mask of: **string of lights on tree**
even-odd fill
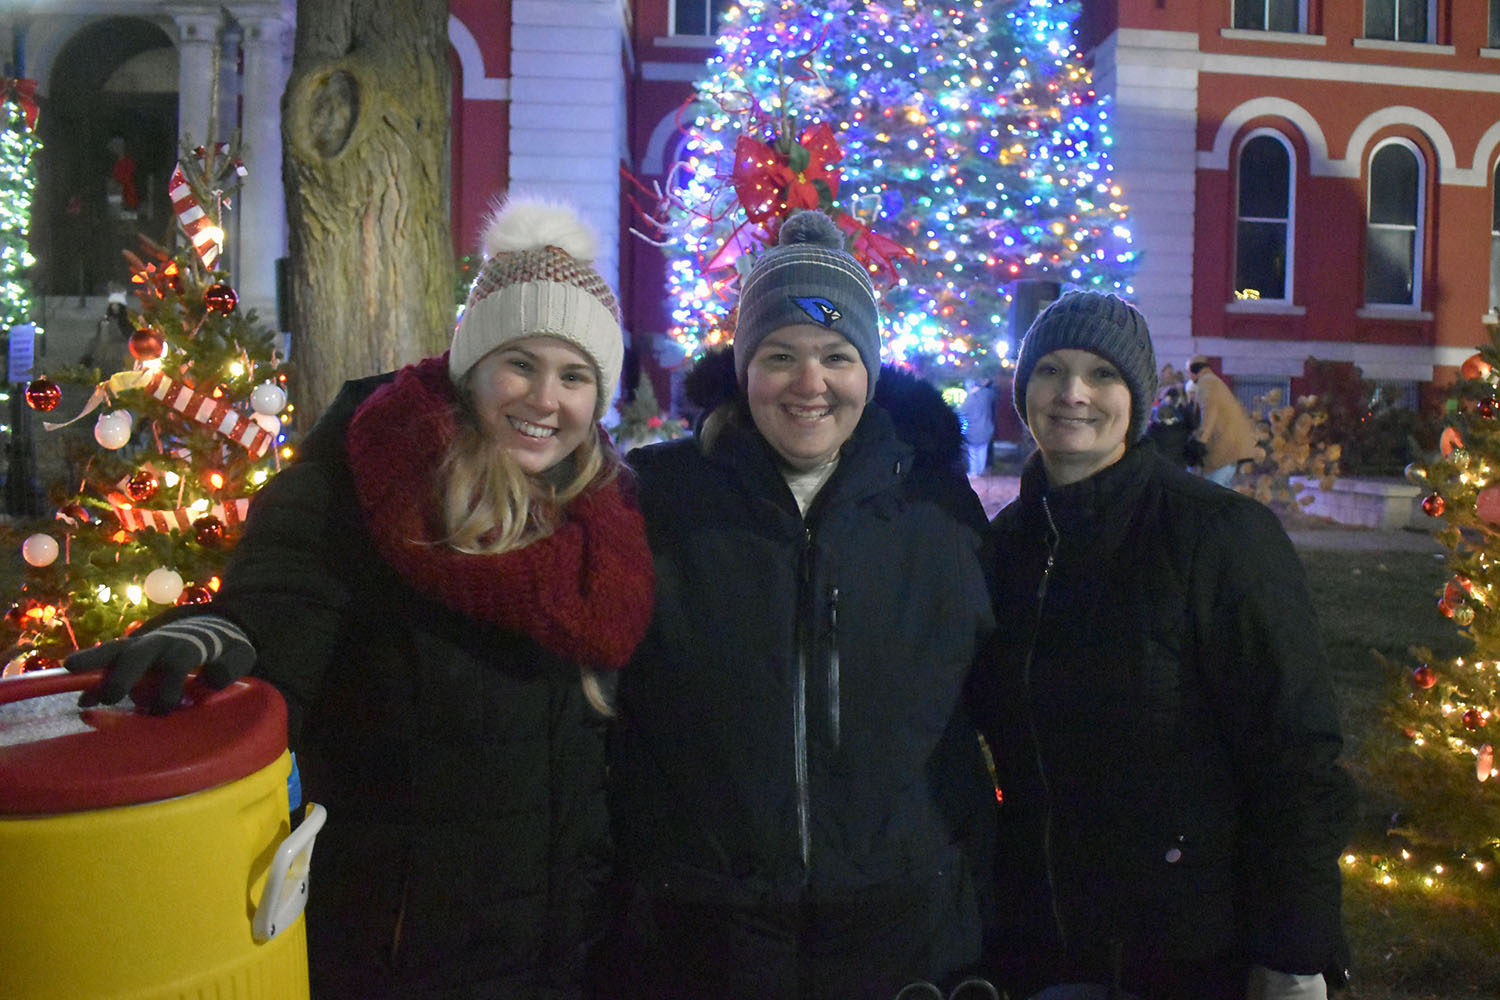
[[[244,172],[232,142],[188,151],[174,171],[169,192],[183,243],[174,253],[142,237],[140,253],[127,253],[135,302],[128,344],[131,366],[113,373],[73,364],[36,377],[25,387],[27,405],[45,414],[58,410],[66,384],[82,386],[89,398],[71,419],[45,424],[49,431],[68,434],[81,479],[59,487],[54,521],[26,538],[21,550],[28,567],[22,590],[3,618],[11,647],[0,666],[6,674],[56,666],[68,652],[128,633],[165,606],[210,601],[228,550],[235,544],[253,494],[289,455],[281,420],[290,413],[276,334],[243,309],[225,271],[217,270],[224,237],[220,219]],[[75,432],[93,426],[90,439]]]
[[[1471,646],[1464,655],[1441,659],[1425,648],[1413,648],[1414,663],[1391,665],[1400,682],[1399,694],[1386,704],[1394,743],[1389,753],[1373,755],[1372,766],[1402,804],[1391,825],[1392,849],[1371,856],[1345,855],[1346,870],[1387,889],[1462,894],[1472,881],[1490,879],[1500,858],[1500,779],[1496,778],[1493,717],[1500,700],[1500,398],[1500,341],[1492,341],[1464,362],[1453,390],[1456,405],[1442,434],[1438,457],[1407,466],[1407,479],[1428,491],[1421,504],[1426,513],[1443,521],[1435,535],[1447,550],[1448,580],[1434,610],[1452,621]]]
[[[747,0],[724,15],[714,55],[685,116],[682,155],[669,176],[658,221],[668,255],[673,337],[689,356],[731,338],[735,283],[754,253],[773,240],[780,216],[799,207],[819,207],[839,217],[853,248],[879,279],[889,359],[931,375],[960,374],[994,362],[995,337],[1005,324],[1013,282],[1033,278],[1130,294],[1129,278],[1136,265],[1123,195],[1112,174],[1107,98],[1096,93],[1071,39],[1079,4],[1046,0],[963,0],[954,3]],[[780,155],[751,166],[783,173],[781,215],[758,219],[745,209],[743,136]]]
[[[36,109],[34,98],[35,81],[21,79],[0,79],[0,116],[5,121],[0,133],[0,329],[8,331],[15,326],[32,322],[34,317],[30,269],[35,263],[29,244],[32,207],[36,182],[36,163],[42,145],[35,132]],[[8,404],[10,398],[7,383],[0,383],[0,404]],[[8,432],[10,427],[0,427],[0,432]]]

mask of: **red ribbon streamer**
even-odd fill
[[[0,82],[0,103],[8,103],[13,101],[20,106],[25,117],[27,129],[34,130],[39,111],[35,98],[37,84],[35,80],[19,78],[3,78]]]

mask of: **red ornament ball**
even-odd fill
[[[219,518],[213,515],[205,515],[194,520],[192,524],[197,542],[203,547],[215,547],[223,541],[225,533],[225,526]]]
[[[80,503],[74,502],[62,506],[55,514],[55,519],[60,520],[73,527],[78,527],[82,525],[92,523],[93,517],[88,510]]]
[[[128,343],[128,348],[132,356],[138,360],[143,361],[153,360],[162,356],[165,346],[164,335],[157,329],[148,326],[137,329],[130,337]]]
[[[157,493],[159,486],[159,480],[150,470],[138,470],[129,477],[126,484],[126,492],[134,502],[144,502],[150,499]]]
[[[1424,512],[1433,517],[1440,517],[1446,509],[1446,503],[1443,497],[1439,494],[1433,493],[1424,498],[1421,505]]]
[[[1467,379],[1478,379],[1486,377],[1493,368],[1479,353],[1475,353],[1463,362],[1460,368],[1460,374]]]
[[[22,666],[22,673],[37,671],[59,669],[61,665],[60,661],[53,657],[38,653],[34,653],[25,660]]]
[[[31,381],[25,389],[25,398],[27,403],[32,409],[42,412],[48,412],[56,408],[61,401],[62,393],[61,387],[44,376]]]
[[[204,300],[206,308],[211,312],[221,313],[226,315],[233,311],[237,304],[237,293],[227,284],[217,283],[208,287],[204,293]]]
[[[1475,708],[1471,708],[1464,712],[1462,719],[1463,725],[1470,731],[1474,731],[1481,727],[1485,722],[1484,714],[1479,710]]]
[[[1421,664],[1412,673],[1412,681],[1415,686],[1422,689],[1428,689],[1434,686],[1437,678],[1436,673],[1428,664]]]
[[[174,603],[179,606],[194,604],[206,604],[212,601],[213,595],[209,588],[199,585],[189,585],[182,590]]]

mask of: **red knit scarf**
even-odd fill
[[[555,533],[523,548],[496,555],[464,554],[431,540],[443,535],[434,484],[434,473],[457,429],[445,354],[403,369],[359,407],[346,430],[349,460],[361,509],[381,554],[409,584],[465,615],[531,636],[542,647],[585,666],[614,669],[623,665],[646,630],[652,608],[653,572],[641,514],[624,498],[618,480],[572,501]]]

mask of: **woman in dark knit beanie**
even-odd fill
[[[1015,996],[1062,983],[1091,982],[1149,1000],[1299,1000],[1326,995],[1325,976],[1343,981],[1339,856],[1353,812],[1352,784],[1338,762],[1341,740],[1337,710],[1300,563],[1274,514],[1249,498],[1194,477],[1139,440],[1156,387],[1156,362],[1144,317],[1115,295],[1068,293],[1039,314],[1018,351],[1014,403],[1039,445],[1023,472],[1020,494],[992,523],[994,597],[1000,623],[976,673],[976,712],[995,758],[1002,798],[996,860],[997,924],[991,958]]]
[[[631,453],[659,582],[653,624],[621,679],[611,751],[611,807],[624,886],[618,965],[609,984],[624,997],[763,1000],[889,1000],[910,984],[909,996],[948,995],[981,959],[979,867],[991,843],[994,793],[960,696],[977,647],[992,625],[978,547],[985,524],[983,509],[967,482],[959,420],[933,387],[880,365],[879,321],[871,280],[826,214],[805,211],[783,224],[778,245],[761,254],[742,286],[734,351],[701,361],[689,381],[689,395],[708,412],[696,437]],[[994,996],[986,984],[970,983],[973,997]]]

